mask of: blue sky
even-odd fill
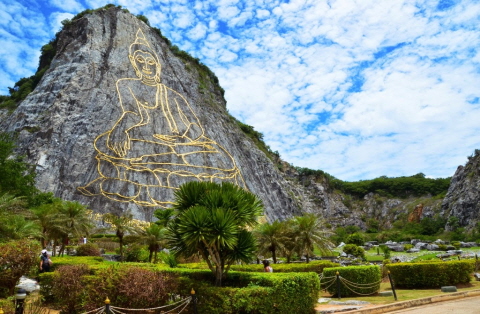
[[[215,72],[226,92],[227,108],[232,115],[263,133],[266,143],[285,160],[297,166],[323,170],[343,180],[356,181],[385,175],[390,177],[407,176],[422,172],[429,177],[449,177],[480,145],[480,1],[430,0],[421,1],[407,0],[401,1],[355,0],[324,1],[320,0],[286,1],[266,0],[248,1],[226,0],[205,1],[171,0],[123,0],[117,1],[77,0],[18,1],[0,0],[0,94],[6,94],[19,78],[32,75],[36,69],[41,46],[48,42],[60,28],[60,22],[88,8],[97,8],[109,3],[121,5],[134,14],[142,14],[176,45],[198,58]]]

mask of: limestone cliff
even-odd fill
[[[459,166],[452,178],[451,183],[445,198],[443,200],[441,212],[448,219],[454,217],[458,218],[459,226],[466,227],[467,229],[471,229],[475,228],[480,219],[480,150],[475,150],[474,154],[468,158],[468,162],[463,166]],[[451,227],[448,223],[446,227],[448,231]]]
[[[25,153],[31,163],[36,165],[38,188],[68,200],[76,200],[99,212],[121,212],[129,210],[138,218],[150,220],[154,209],[171,206],[173,192],[181,184],[189,180],[228,181],[245,187],[263,199],[269,221],[299,214],[299,205],[294,202],[293,191],[274,165],[240,129],[234,119],[228,115],[222,91],[198,65],[175,55],[168,43],[159,33],[131,14],[113,6],[84,15],[66,26],[58,35],[57,52],[49,68],[36,88],[8,118],[3,119],[0,126],[2,130],[19,132],[19,153]]]
[[[377,219],[383,228],[390,228],[393,222],[412,213],[419,204],[423,205],[422,213],[416,218],[431,217],[439,212],[441,200],[428,198],[391,199],[370,193],[359,200],[333,189],[325,176],[300,175],[294,167],[274,156],[268,156],[242,130],[236,120],[228,114],[222,90],[212,73],[192,58],[188,58],[155,30],[136,17],[116,7],[111,7],[82,15],[66,25],[56,38],[56,54],[49,68],[33,92],[11,113],[0,109],[0,130],[19,132],[19,153],[27,155],[28,161],[36,166],[38,188],[67,200],[76,200],[101,213],[131,211],[139,219],[150,220],[154,209],[171,206],[172,194],[179,185],[189,180],[228,181],[247,188],[263,200],[268,221],[281,220],[307,212],[320,214],[332,225],[356,225],[366,230],[369,217]],[[474,162],[458,169],[442,208],[445,214],[461,217],[461,223],[467,225],[471,219],[478,220],[479,178],[477,157]]]

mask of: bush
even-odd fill
[[[407,263],[400,263],[388,264],[387,267],[391,274],[396,286],[403,288],[413,289],[422,288],[439,288],[446,285],[453,285],[470,282],[470,275],[473,271],[474,261],[465,261],[433,262]]]
[[[104,304],[105,297],[108,296],[112,305],[129,308],[152,307],[161,306],[168,302],[169,295],[176,295],[184,297],[190,296],[191,288],[195,289],[198,300],[198,312],[211,314],[258,313],[313,313],[318,296],[319,288],[319,279],[316,273],[249,273],[230,271],[224,283],[233,286],[229,287],[214,287],[210,270],[201,270],[178,268],[152,269],[155,265],[146,263],[144,267],[133,267],[128,264],[121,264],[117,263],[109,267],[95,270],[93,275],[86,274],[82,278],[82,294],[76,302],[83,305],[83,311],[93,310]],[[52,286],[53,278],[52,273],[41,274],[42,296],[49,296],[48,288]],[[184,313],[193,313],[193,307],[188,306]],[[59,302],[56,295],[52,295],[55,301]]]
[[[319,285],[319,279],[317,273],[252,273],[230,272],[227,279],[222,282],[225,284],[236,284],[237,287],[215,287],[211,284],[202,281],[192,280],[191,276],[182,276],[180,282],[181,282],[180,293],[184,296],[193,286],[196,292],[198,299],[198,313],[221,314],[248,313],[314,313],[314,307],[318,299]],[[238,287],[240,282],[242,286]]]
[[[124,255],[125,261],[130,262],[148,262],[149,255],[149,251],[143,246],[138,244],[133,244],[126,247],[125,246]]]
[[[361,247],[358,246],[354,244],[346,244],[343,248],[343,252],[346,252],[344,253],[349,254],[359,258],[365,259],[365,250]]]
[[[411,244],[405,244],[404,247],[404,251],[407,251],[413,248],[414,246]]]
[[[83,306],[81,300],[81,296],[83,293],[84,285],[82,281],[83,276],[89,274],[89,269],[87,265],[72,265],[68,266],[62,266],[57,269],[54,274],[54,279],[52,283],[51,293],[54,295],[57,302],[63,313],[76,313],[83,310]]]
[[[308,263],[299,263],[277,264],[272,264],[270,265],[275,273],[282,272],[282,273],[297,272],[315,272],[319,274],[323,272],[324,268],[341,266],[337,263],[335,263],[328,261],[312,261]],[[250,264],[248,265],[232,265],[231,269],[236,271],[255,272],[264,272],[263,264]]]
[[[79,245],[77,248],[77,256],[100,256],[101,254],[99,249],[97,245],[92,243],[87,243],[85,244]]]
[[[41,248],[37,241],[27,240],[18,240],[4,243],[0,243],[0,297],[4,297],[13,295],[15,286],[22,275],[28,274],[34,267],[40,263],[39,254]]]
[[[337,284],[331,284],[331,280],[336,280],[336,274],[338,271],[342,280],[341,282],[340,293],[342,297],[353,296],[359,294],[363,295],[376,293],[380,288],[381,276],[381,271],[379,266],[352,266],[348,267],[344,267],[328,268],[323,271],[323,280],[321,281],[322,287],[325,286],[327,291],[334,296],[337,296]]]
[[[353,233],[348,236],[346,240],[346,244],[354,244],[358,246],[360,246],[364,245],[365,241],[364,237],[359,233]]]

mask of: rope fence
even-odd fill
[[[336,283],[337,285],[337,293],[340,300],[341,297],[340,290],[342,283],[346,289],[357,295],[366,296],[372,295],[377,293],[381,283],[385,281],[387,277],[388,277],[395,300],[397,300],[394,284],[389,271],[387,275],[378,281],[370,283],[356,283],[349,280],[345,278],[340,276],[338,271],[336,276],[324,277],[323,273],[319,275],[320,279],[320,289],[326,291],[333,285]],[[374,290],[371,292],[365,292],[369,290]]]
[[[167,314],[172,313],[179,314],[183,312],[187,307],[191,303],[193,303],[194,309],[194,313],[197,314],[196,299],[195,293],[192,288],[192,295],[174,303],[158,307],[137,309],[127,308],[118,307],[110,305],[110,301],[107,296],[107,298],[105,301],[105,306],[86,312],[81,313],[84,314],[121,314],[138,313],[161,314]]]

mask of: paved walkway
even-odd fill
[[[450,314],[454,313],[463,314],[476,314],[480,313],[480,296],[476,296],[474,297],[468,297],[460,299],[430,304],[391,312],[387,312],[385,313],[394,314],[398,313],[407,314],[422,314],[426,313],[439,314]]]

